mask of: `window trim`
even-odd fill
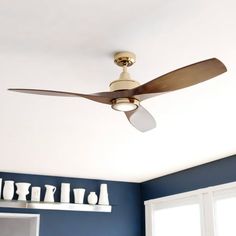
[[[201,236],[215,236],[215,222],[214,211],[215,213],[214,205],[214,201],[220,199],[227,198],[232,196],[236,196],[236,182],[232,182],[230,183],[224,184],[203,188],[196,190],[186,192],[168,196],[154,199],[148,200],[144,202],[145,208],[146,236],[154,236],[153,231],[153,212],[158,209],[169,208],[176,206],[185,205],[193,203],[200,203],[201,225]]]

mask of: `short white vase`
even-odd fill
[[[8,180],[4,182],[3,195],[4,200],[12,200],[14,195],[14,181]]]
[[[18,195],[18,200],[22,201],[26,201],[27,200],[26,197],[29,193],[29,188],[31,184],[29,183],[16,183],[15,185],[17,186],[17,190],[16,192]]]
[[[91,205],[96,205],[96,204],[98,200],[98,198],[95,192],[90,192],[90,194],[88,196],[88,203]]]
[[[75,203],[82,204],[83,204],[84,199],[85,189],[83,188],[76,188],[78,189],[73,189],[74,195],[74,199]]]

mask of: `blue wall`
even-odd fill
[[[231,182],[236,181],[236,155],[212,162],[172,174],[144,182],[142,184],[142,199],[147,200],[175,194],[207,187]]]
[[[82,187],[86,188],[87,196],[90,191],[95,191],[99,194],[99,187],[101,183],[107,183],[108,185],[110,202],[113,207],[112,213],[104,213],[60,211],[56,211],[21,209],[0,208],[1,212],[37,213],[41,215],[40,236],[95,236],[144,236],[144,212],[143,201],[150,199],[156,198],[215,185],[236,181],[236,155],[230,157],[168,175],[138,184],[123,182],[94,180],[46,176],[8,173],[0,172],[0,178],[7,180],[11,179],[17,182],[23,181],[32,183],[33,186],[40,186],[43,188],[44,184],[52,184],[59,188],[61,182],[70,182],[72,188],[78,187]],[[60,196],[59,191],[56,191],[55,200],[58,201]],[[42,192],[42,197],[44,196],[44,192]],[[73,201],[73,196],[70,197]]]
[[[107,183],[108,185],[109,197],[111,205],[113,205],[112,213],[77,212],[67,211],[55,211],[22,209],[4,208],[0,208],[1,213],[2,212],[35,213],[40,214],[40,236],[110,236],[142,236],[142,208],[143,204],[141,200],[141,185],[133,183],[109,181],[94,180],[71,178],[58,177],[34,175],[7,173],[0,171],[0,177],[4,180],[13,180],[16,182],[30,182],[34,186],[40,186],[43,188],[44,184],[52,184],[60,188],[60,182],[70,182],[72,188],[78,187],[82,187],[86,189],[86,199],[89,191],[96,191],[99,195],[99,187],[101,183]],[[59,202],[60,195],[58,190],[55,195],[55,200]],[[41,192],[42,200],[45,192]],[[13,197],[16,199],[17,196]]]

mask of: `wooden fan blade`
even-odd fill
[[[145,94],[152,94],[157,93],[156,96],[159,93],[172,91],[184,88],[203,82],[221,74],[227,71],[225,65],[219,60],[215,58],[211,59],[206,60],[193,64],[189,65],[166,74],[159,77],[140,86],[133,89],[134,95],[140,95],[144,94],[141,98],[143,100],[152,96],[147,95],[145,98]]]
[[[56,91],[50,90],[32,89],[13,88],[10,88],[9,91],[19,92],[24,93],[41,95],[56,96],[60,96],[77,97],[81,97],[98,102],[111,105],[111,100],[120,96],[123,95],[122,92],[105,92],[90,94],[83,94],[70,92]]]
[[[125,112],[125,114],[131,124],[137,129],[142,132],[145,132],[152,129],[156,127],[156,122],[152,115],[142,106],[140,104],[139,106],[136,110],[127,112]]]
[[[70,92],[58,91],[49,90],[35,89],[12,88],[7,89],[10,91],[11,91],[23,93],[34,94],[39,95],[58,96],[78,97],[82,97],[90,100],[102,103],[111,105],[112,103],[111,101],[116,98],[125,97],[129,97],[133,96],[133,91],[131,90],[116,91],[110,92],[104,92],[89,94],[83,94]]]

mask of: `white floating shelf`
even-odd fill
[[[112,206],[108,205],[94,205],[84,204],[64,203],[60,203],[56,202],[52,203],[42,202],[20,201],[16,201],[14,200],[10,201],[4,200],[0,200],[0,207],[9,208],[15,208],[34,209],[54,210],[74,211],[78,211],[95,212],[111,212],[112,210]]]

